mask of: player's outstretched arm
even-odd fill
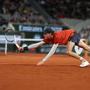
[[[41,65],[42,64],[50,58],[55,52],[58,46],[58,44],[54,44],[51,49],[49,53],[44,57],[46,58],[42,58],[44,59],[40,61],[37,65]]]
[[[28,48],[29,49],[38,47],[46,43],[44,41],[40,41],[40,42],[33,44],[29,45]]]
[[[44,41],[40,41],[40,42],[33,44],[29,45],[27,48],[29,49],[38,47],[46,43]],[[21,47],[18,43],[15,43],[15,44],[18,49],[19,50],[23,50],[25,48]]]

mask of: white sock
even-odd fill
[[[80,57],[80,60],[83,61],[88,61],[82,57]]]

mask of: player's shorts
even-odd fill
[[[78,45],[81,38],[81,37],[79,33],[74,33],[74,34],[70,39],[69,41],[71,41],[75,43],[75,45]]]

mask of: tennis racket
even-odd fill
[[[16,37],[14,32],[6,32],[5,34],[5,38],[7,41],[8,42],[15,42],[15,39]]]

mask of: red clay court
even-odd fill
[[[45,64],[41,66],[36,66],[37,62],[38,62],[47,54],[33,54],[29,53],[27,54],[23,54],[9,53],[8,55],[0,54],[0,90],[90,90],[90,66],[84,68],[80,68],[79,66],[80,62],[72,57],[65,55],[56,54],[51,57],[49,61],[45,62]],[[88,57],[88,58],[90,62],[90,57]]]

